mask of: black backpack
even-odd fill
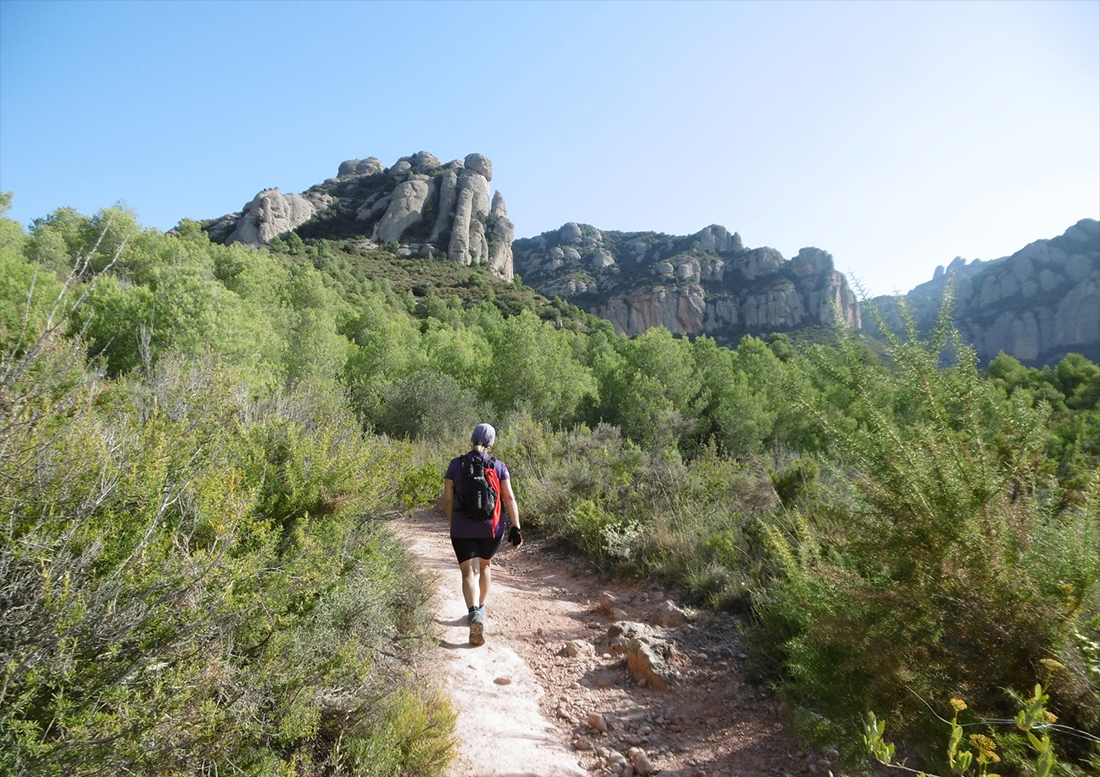
[[[475,453],[468,453],[461,458],[461,476],[456,484],[456,495],[461,511],[469,518],[477,521],[494,520],[494,526],[500,514],[500,486],[495,466],[496,460],[492,457],[485,459]]]

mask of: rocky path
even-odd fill
[[[486,645],[469,647],[458,573],[443,516],[439,511],[422,511],[400,526],[401,535],[426,568],[436,571],[439,646],[429,659],[457,708],[458,757],[449,777],[631,777],[656,773],[666,777],[823,777],[837,768],[831,753],[812,752],[787,731],[782,710],[766,688],[746,683],[741,669],[745,654],[734,622],[729,617],[699,617],[680,623],[682,611],[659,588],[606,583],[577,572],[528,544],[516,551],[506,544],[494,561],[494,583],[487,609]]]

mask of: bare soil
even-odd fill
[[[516,550],[506,543],[492,564],[493,583],[487,607],[486,645],[470,647],[459,573],[441,511],[423,511],[400,525],[399,533],[426,568],[436,571],[439,645],[427,659],[457,709],[457,758],[449,777],[601,777],[631,772],[621,764],[632,748],[641,748],[656,773],[668,777],[824,777],[837,768],[833,754],[813,751],[790,732],[784,710],[767,688],[745,681],[745,652],[734,617],[705,614],[683,625],[663,630],[662,636],[676,645],[678,679],[663,690],[642,686],[629,672],[625,659],[608,648],[607,633],[613,618],[600,604],[600,593],[610,592],[620,601],[618,616],[645,623],[661,603],[675,597],[657,587],[603,580],[528,542]]]

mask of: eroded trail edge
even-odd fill
[[[457,758],[449,777],[567,777],[659,774],[669,777],[820,777],[836,768],[834,754],[813,752],[788,732],[782,708],[765,688],[744,682],[741,668],[745,655],[736,623],[730,616],[704,616],[679,625],[661,615],[676,609],[660,588],[610,584],[576,571],[527,545],[516,551],[506,543],[493,561],[493,586],[487,608],[486,645],[476,648],[469,646],[465,610],[445,519],[440,511],[421,511],[399,525],[399,534],[424,567],[435,573],[438,646],[429,656],[432,672],[451,697],[456,711]],[[660,690],[631,671],[622,647],[609,643],[608,635],[629,623],[665,649],[667,687]]]

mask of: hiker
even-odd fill
[[[507,535],[514,548],[523,543],[516,500],[512,490],[507,465],[489,455],[497,433],[491,425],[481,422],[470,435],[473,447],[470,452],[451,461],[444,477],[444,512],[450,522],[450,535],[462,577],[462,592],[468,609],[469,641],[472,646],[484,644],[485,609],[491,582],[491,560],[499,548],[506,532],[506,525],[500,504],[506,506],[510,524]],[[496,491],[495,499],[488,493]]]

